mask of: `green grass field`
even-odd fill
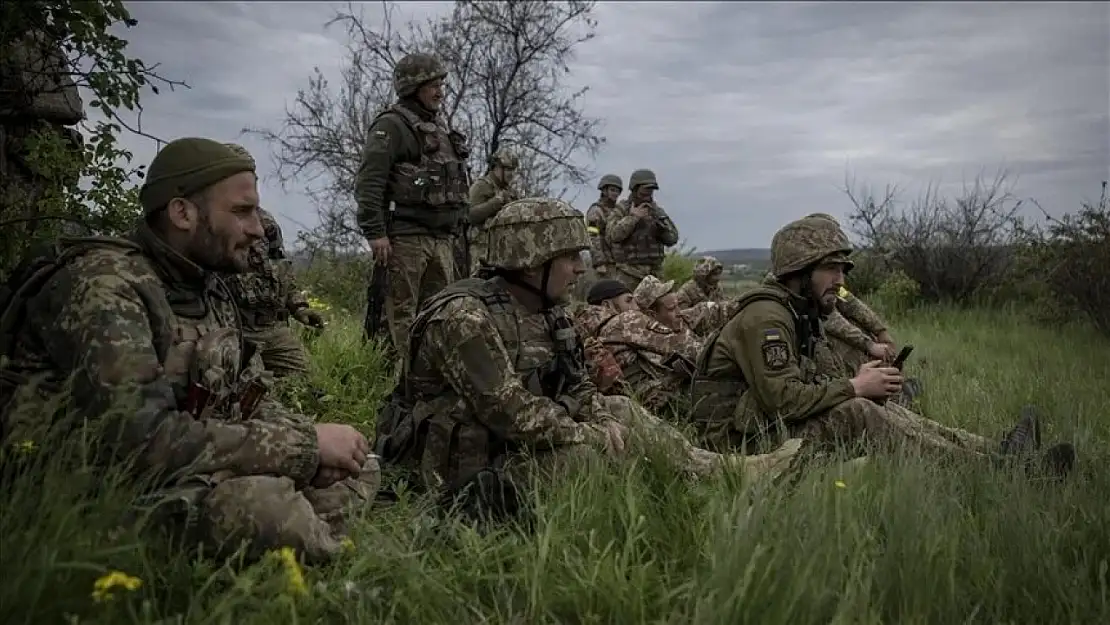
[[[91,495],[88,475],[61,467],[64,453],[22,452],[25,473],[5,487],[0,534],[5,579],[0,588],[3,623],[390,623],[717,623],[725,624],[914,623],[1110,624],[1110,480],[1104,448],[1110,437],[1110,350],[1106,341],[1080,327],[1038,328],[1013,313],[928,310],[895,321],[895,339],[917,345],[908,370],[927,384],[922,409],[929,417],[992,435],[1000,435],[1026,402],[1041,406],[1047,418],[1046,440],[1073,439],[1080,453],[1080,471],[1065,485],[1043,484],[980,466],[888,457],[848,473],[831,468],[811,474],[791,492],[776,492],[727,478],[691,486],[665,467],[643,461],[612,465],[540,493],[538,530],[528,537],[504,531],[483,537],[457,523],[433,521],[414,501],[370,512],[357,523],[347,555],[331,567],[300,571],[277,556],[242,570],[195,561],[118,526],[129,493],[106,480]],[[311,343],[315,395],[287,388],[291,401],[323,420],[348,420],[371,432],[375,406],[385,390],[387,363],[361,349],[355,322],[340,318]],[[93,599],[94,581],[109,571],[121,571],[141,582],[104,600]]]

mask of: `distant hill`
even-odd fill
[[[716,258],[726,266],[742,264],[753,265],[765,265],[770,263],[770,250],[763,248],[741,248],[737,249],[706,251],[696,251],[694,257],[707,256],[712,256]]]

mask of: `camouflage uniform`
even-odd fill
[[[679,233],[673,222],[660,205],[654,201],[650,205],[650,215],[642,219],[631,214],[630,197],[620,201],[606,213],[604,236],[609,245],[609,260],[612,266],[609,277],[619,279],[633,289],[645,275],[661,276],[666,247],[676,245],[679,240]],[[648,185],[658,190],[655,174],[649,170],[636,170],[630,177],[630,192],[635,192],[640,185]]]
[[[676,310],[677,324],[672,323],[672,328],[677,331],[689,333],[696,337],[704,337],[721,327],[736,310],[735,300],[722,302],[706,300],[684,309]],[[645,277],[635,289],[634,294],[639,308],[650,316],[656,317],[652,309],[658,300],[671,292],[675,281],[662,282],[654,276],[649,275]]]
[[[40,201],[48,197],[58,197],[65,185],[76,180],[57,179],[56,172],[42,172],[29,158],[32,140],[37,131],[43,138],[56,137],[66,149],[78,151],[82,150],[83,140],[78,131],[69,127],[85,119],[82,101],[77,87],[69,75],[66,59],[59,46],[42,31],[31,31],[13,38],[0,51],[0,223],[5,223],[9,236],[23,236],[15,232],[17,223],[23,232],[34,232],[35,218],[41,215]],[[75,170],[67,173],[78,176]],[[5,36],[16,34],[5,32]]]
[[[254,555],[279,546],[292,546],[312,561],[325,560],[340,551],[345,506],[373,499],[379,477],[372,456],[359,479],[347,479],[320,490],[310,486],[321,464],[313,420],[290,411],[265,396],[271,382],[251,344],[240,339],[239,312],[223,280],[186,259],[143,221],[129,238],[62,239],[60,254],[39,258],[14,275],[11,285],[27,287],[6,306],[0,324],[10,357],[0,371],[0,414],[8,440],[38,439],[51,424],[42,422],[44,402],[66,398],[78,416],[115,432],[100,441],[113,458],[133,458],[137,478],[153,484],[152,498],[185,504],[175,521],[196,520],[189,528],[195,539],[219,550],[246,539]],[[164,146],[151,164],[139,196],[148,216],[162,211],[172,198],[191,195],[235,174],[253,170],[253,163],[221,144],[205,139],[180,139]]]
[[[841,358],[853,376],[861,365],[872,360],[869,351],[879,335],[890,330],[885,321],[865,303],[849,291],[846,287],[842,287],[838,295],[836,311],[828,316],[825,322],[826,337],[832,350]],[[813,213],[806,217],[827,220],[839,227],[839,222],[833,217],[825,213]],[[763,282],[773,284],[776,280],[773,272],[769,272]]]
[[[476,275],[486,254],[484,223],[508,203],[517,199],[519,194],[495,179],[489,173],[474,182],[469,191],[469,232],[468,241],[469,245],[470,275]],[[490,157],[490,167],[499,166],[510,171],[518,169],[519,163],[515,155],[504,149],[500,149]]]
[[[258,345],[265,368],[279,378],[304,374],[307,370],[307,354],[301,342],[294,334],[287,320],[291,316],[308,325],[321,325],[322,321],[318,314],[310,309],[307,300],[297,287],[292,263],[286,259],[281,228],[272,214],[258,207],[258,214],[266,236],[254,244],[250,251],[251,272],[226,274],[222,276],[233,295],[239,308],[244,337]],[[253,161],[251,155],[240,145],[226,144],[230,147]]]
[[[582,344],[560,305],[549,302],[543,311],[525,306],[508,287],[522,270],[549,268],[554,259],[586,249],[590,245],[582,214],[558,199],[526,198],[509,204],[486,223],[492,278],[458,281],[424,304],[413,326],[411,351],[392,399],[379,420],[378,451],[387,463],[418,469],[424,485],[456,484],[499,466],[515,480],[526,478],[538,465],[552,470],[598,454],[609,442],[606,423],[617,422],[637,436],[670,446],[685,469],[699,475],[717,470],[727,458],[692,447],[681,434],[625,397],[602,397],[582,371]],[[799,449],[796,441],[773,455],[727,461],[741,465],[750,476],[778,471]],[[536,293],[547,300],[545,284]]]
[[[723,264],[715,258],[707,256],[699,259],[694,268],[692,279],[683,284],[677,292],[679,309],[687,309],[705,301],[722,301],[724,297],[720,284],[709,284],[709,277],[713,274],[723,272]]]
[[[394,85],[399,101],[376,117],[371,125],[355,182],[359,225],[365,237],[371,241],[388,236],[392,247],[388,276],[389,284],[385,307],[394,346],[401,351],[407,343],[408,330],[419,304],[455,279],[455,240],[465,226],[469,181],[467,158],[469,154],[463,135],[447,128],[418,103],[415,94],[422,85],[446,76],[447,72],[438,60],[426,54],[412,54],[400,59],[394,71]]]
[[[589,207],[586,213],[587,227],[591,242],[590,252],[591,266],[598,276],[604,277],[608,275],[611,256],[609,249],[609,243],[605,236],[607,213],[615,204],[609,202],[603,193],[601,197]],[[598,184],[598,190],[604,192],[607,187],[615,187],[619,192],[623,190],[623,184],[619,176],[612,174],[607,174],[602,176]]]
[[[884,405],[856,395],[843,363],[820,339],[822,324],[813,299],[800,297],[789,290],[781,281],[810,269],[820,263],[839,262],[850,268],[851,245],[838,226],[826,220],[805,218],[782,227],[772,241],[772,261],[778,281],[750,290],[740,298],[739,311],[709,342],[700,355],[691,392],[694,421],[710,448],[758,448],[761,441],[774,440],[774,432],[780,428],[791,435],[827,443],[861,440],[865,433],[870,442],[881,444],[912,443],[926,449],[957,452],[977,456],[989,453],[997,443],[978,435],[931,421],[891,402]]]

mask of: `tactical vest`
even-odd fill
[[[725,423],[730,423],[733,429],[753,438],[763,434],[770,425],[753,405],[742,409],[738,406],[751,386],[738,370],[735,378],[710,377],[707,370],[718,339],[725,326],[753,302],[763,300],[773,301],[788,309],[795,323],[796,333],[801,344],[796,346],[803,360],[803,368],[808,363],[812,364],[816,340],[814,329],[811,320],[797,314],[788,295],[780,290],[766,286],[758,286],[738,297],[735,312],[723,325],[712,333],[698,356],[690,392],[691,418],[700,429],[713,429]]]
[[[245,341],[238,329],[238,312],[227,288],[218,278],[212,277],[214,289],[206,291],[201,298],[168,288],[158,297],[147,300],[154,307],[147,310],[157,359],[173,389],[179,409],[188,411],[198,418],[210,418],[215,415],[232,420],[247,418],[270,388],[270,379],[259,367],[247,368],[257,347]],[[133,256],[145,256],[145,249],[131,240],[105,237],[63,239],[36,255],[14,272],[0,295],[0,353],[11,358],[0,370],[0,403],[7,421],[8,403],[15,391],[29,380],[17,369],[19,356],[15,333],[24,325],[25,305],[56,272],[79,257],[99,250]],[[47,393],[58,392],[58,388],[43,388]]]
[[[497,331],[525,388],[534,394],[569,402],[562,392],[582,381],[585,376],[583,347],[573,326],[560,307],[553,308],[549,317],[554,357],[542,362],[530,361],[523,343],[511,295],[492,279],[468,278],[451,284],[423,304],[411,327],[408,352],[398,384],[380,414],[377,425],[376,453],[381,456],[385,464],[414,469],[424,459],[429,433],[429,423],[436,415],[420,412],[422,405],[456,391],[445,387],[437,380],[414,375],[411,368],[431,318],[449,302],[466,297],[478,299],[491,314]],[[500,440],[471,414],[450,414],[452,432],[447,435],[451,443],[441,450],[447,457],[429,459],[450,479],[467,476],[489,465],[505,454],[516,451],[511,443]],[[576,406],[568,406],[568,410],[578,411]]]
[[[266,240],[255,241],[248,252],[250,270],[240,273],[233,273],[222,276],[234,298],[243,316],[243,325],[249,329],[256,330],[267,328],[288,319],[289,313],[286,305],[288,296],[287,283],[283,278],[281,262],[270,258]]]
[[[387,199],[395,203],[392,219],[416,223],[434,232],[451,233],[456,231],[463,222],[469,194],[469,173],[466,160],[469,152],[460,133],[448,130],[435,122],[425,121],[404,106],[396,105],[381,113],[374,120],[388,114],[397,114],[414,134],[422,153],[418,162],[395,162],[391,171],[387,191]]]
[[[643,220],[638,223],[630,236],[622,242],[611,244],[608,250],[611,262],[615,264],[650,266],[655,267],[661,265],[665,256],[665,246],[657,240],[654,224],[647,220]],[[619,210],[623,216],[631,216],[629,200],[619,200],[614,210]]]

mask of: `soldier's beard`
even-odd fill
[[[832,313],[836,307],[836,289],[831,289],[827,291],[817,300],[818,304],[818,309],[822,316],[826,316]]]
[[[201,213],[200,222],[189,247],[189,258],[204,270],[231,273],[241,273],[249,270],[249,245],[245,245],[240,249],[215,231],[207,214]]]

